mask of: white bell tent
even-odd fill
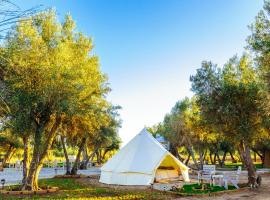
[[[189,182],[189,176],[188,172],[189,168],[181,162],[170,153],[145,129],[144,129],[138,134],[116,154],[106,163],[105,163],[101,169],[101,173],[100,182],[108,184],[131,185],[149,185],[155,181],[163,179],[175,178],[180,176],[181,173],[184,181]]]

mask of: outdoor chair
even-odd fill
[[[212,176],[215,174],[216,170],[216,166],[214,165],[203,165],[203,170],[198,171],[198,183],[201,183],[203,181],[209,181],[210,184],[212,184]]]
[[[238,189],[239,189],[238,182],[239,182],[239,178],[241,174],[242,169],[240,165],[237,170],[238,171],[232,172],[228,172],[224,173],[224,185],[225,189],[228,189],[228,183],[230,183],[236,187]]]

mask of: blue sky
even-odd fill
[[[112,91],[108,97],[114,104],[118,104],[123,107],[120,112],[123,123],[119,133],[125,144],[146,125],[150,126],[162,120],[164,116],[178,100],[186,96],[191,97],[189,77],[200,67],[201,60],[211,60],[216,63],[222,65],[233,55],[242,53],[246,45],[245,41],[250,32],[246,26],[254,21],[254,18],[263,5],[263,0],[131,0],[91,0],[87,1],[59,0],[44,1],[32,0],[25,1],[17,0],[17,4],[24,8],[42,4],[44,8],[51,7],[56,9],[60,19],[69,12],[77,23],[78,30],[92,37],[95,45],[94,53],[100,57],[102,71],[108,75]]]

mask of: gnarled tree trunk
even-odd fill
[[[264,153],[264,158],[263,167],[270,167],[270,150],[266,150]]]
[[[27,176],[28,176],[29,168],[29,155],[30,141],[29,136],[24,136],[23,138],[24,152],[23,167],[23,179],[22,181],[23,185],[25,184]]]
[[[251,186],[255,186],[257,185],[256,180],[257,178],[256,169],[253,163],[253,161],[251,157],[251,154],[249,146],[244,142],[246,141],[241,141],[239,145],[239,152],[242,159],[247,169],[248,173],[248,184],[253,185]]]
[[[2,165],[3,165],[4,168],[6,164],[10,159],[13,154],[13,153],[16,149],[13,145],[9,145],[9,147],[4,157]]]
[[[44,136],[47,123],[42,123],[37,125],[37,128],[35,133],[34,142],[35,142],[32,159],[30,164],[29,171],[22,188],[24,190],[35,190],[33,191],[39,190],[38,183],[38,176],[48,152],[48,149],[50,149],[52,145],[53,140],[54,140],[57,129],[59,126],[61,122],[61,117],[57,116],[52,127],[48,133],[46,135],[46,140],[44,141],[41,140],[42,136]]]
[[[80,159],[81,153],[83,150],[84,146],[86,142],[86,138],[84,137],[82,140],[80,145],[79,148],[74,164],[72,168],[71,173],[72,175],[76,175],[78,170]]]
[[[237,163],[237,161],[234,157],[232,152],[231,151],[229,152],[232,162],[233,163]]]
[[[203,161],[204,154],[203,150],[199,150],[199,155],[200,165],[200,169],[203,169],[204,159]]]
[[[189,153],[188,156],[186,160],[185,161],[185,165],[188,165],[191,155]]]
[[[93,152],[89,155],[88,154],[86,160],[84,160],[80,166],[80,169],[87,169],[87,166],[90,160],[92,160],[96,153],[98,149],[98,147],[96,147]]]
[[[218,154],[217,155],[217,156],[220,167],[223,167],[225,163],[227,152],[225,151],[222,157],[222,158],[221,160]]]
[[[188,153],[190,154],[193,161],[197,169],[199,168],[199,166],[197,160],[196,160],[194,152],[191,145],[188,145],[187,148]]]
[[[70,172],[71,169],[70,162],[69,160],[67,151],[64,137],[62,135],[61,137],[61,141],[63,149],[66,162],[66,175],[70,175],[71,174],[71,170]]]
[[[180,155],[178,151],[178,148],[175,146],[174,145],[170,145],[170,152],[177,158],[181,161],[185,160],[180,156]]]

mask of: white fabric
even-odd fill
[[[144,129],[137,135],[126,145],[106,163],[105,163],[101,169],[101,173],[100,182],[109,184],[130,185],[150,185],[154,180],[157,169],[164,159],[168,156],[170,156],[174,162],[173,165],[177,166],[182,174],[185,181],[189,181],[188,170],[189,168],[177,159],[170,153],[145,129]]]

